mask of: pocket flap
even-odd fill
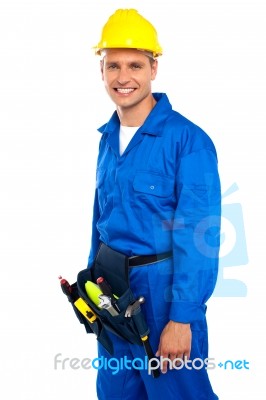
[[[168,176],[150,172],[143,171],[139,171],[136,175],[133,182],[133,187],[135,191],[149,194],[160,197],[167,197],[172,195],[174,186],[174,179]]]

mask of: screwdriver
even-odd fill
[[[80,297],[74,294],[71,286],[67,280],[62,278],[62,276],[59,276],[61,288],[63,292],[68,298],[68,299],[72,304],[73,302],[75,306],[87,320],[91,323],[92,323],[96,320],[97,316],[84,300]]]
[[[72,292],[72,288],[68,281],[67,280],[62,278],[62,276],[59,276],[61,288],[63,292],[68,298],[69,301],[71,302],[75,301],[75,299]]]
[[[120,312],[120,310],[117,304],[117,301],[113,293],[112,294],[112,289],[111,287],[105,279],[101,276],[99,277],[98,277],[96,281],[100,289],[102,290],[103,294],[109,297],[110,297],[112,305],[116,310],[116,311]]]

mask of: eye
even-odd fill
[[[138,70],[142,68],[142,66],[141,65],[137,63],[133,63],[131,66],[132,69],[134,70]]]
[[[114,70],[118,69],[118,65],[116,64],[109,64],[107,67],[108,70]]]

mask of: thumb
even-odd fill
[[[155,354],[156,357],[159,357],[161,353],[161,342],[160,342],[157,350]]]

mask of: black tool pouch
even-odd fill
[[[101,329],[97,337],[98,341],[105,347],[110,354],[113,354],[113,348],[106,341],[106,334],[110,331],[125,340],[133,344],[143,345],[141,338],[149,334],[149,330],[140,307],[133,313],[131,317],[125,317],[125,312],[128,306],[136,301],[132,292],[129,286],[128,261],[126,256],[113,250],[105,245],[101,243],[97,256],[93,265],[90,269],[86,269],[79,272],[77,278],[77,288],[80,295],[95,313],[101,324]],[[88,296],[85,289],[85,283],[88,281],[96,282],[98,277],[103,277],[110,285],[114,294],[118,297],[117,301],[117,305],[120,311],[118,315],[114,316],[110,314],[108,310],[104,309],[99,309],[91,300]]]

